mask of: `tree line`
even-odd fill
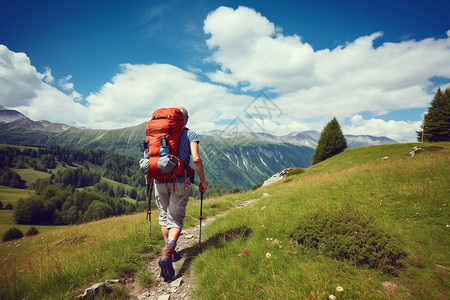
[[[107,217],[131,213],[138,211],[145,210],[147,198],[144,182],[144,177],[139,170],[137,159],[129,156],[98,150],[73,149],[59,146],[23,148],[9,146],[0,148],[0,185],[18,188],[27,188],[34,189],[37,194],[20,200],[14,205],[14,217],[17,224],[44,224],[63,225],[80,223]],[[25,182],[13,169],[22,169],[31,168],[38,171],[47,172],[51,174],[48,178],[40,179],[30,186],[26,187]],[[209,196],[227,193],[229,189],[213,185],[208,191]],[[137,201],[136,204],[120,199],[126,196]],[[191,191],[191,196],[197,197],[201,196],[194,187]]]
[[[23,188],[23,185],[16,184],[13,186],[12,179],[7,180],[6,178],[14,178],[17,182],[17,176],[12,174],[18,174],[10,168],[22,169],[25,168],[31,168],[38,171],[48,172],[52,169],[55,169],[58,162],[64,167],[74,167],[81,166],[89,172],[89,164],[100,166],[101,172],[97,175],[125,184],[138,188],[144,186],[144,179],[138,168],[136,159],[129,156],[98,150],[74,149],[58,146],[53,146],[45,148],[36,147],[30,148],[26,148],[22,150],[17,147],[4,147],[0,148],[0,169],[5,178],[1,185]],[[63,176],[63,180],[66,185],[70,184],[76,186],[87,185],[83,182],[74,182],[80,180],[78,175],[83,176],[87,174],[78,169],[79,175],[68,171]],[[3,174],[8,172],[8,176]],[[10,185],[7,181],[11,181]]]
[[[36,195],[23,199],[19,199],[14,208],[14,218],[17,224],[29,224],[64,225],[81,223],[108,217],[132,213],[138,210],[143,210],[145,206],[144,202],[140,205],[123,200],[119,197],[112,197],[100,189],[95,187],[90,187],[86,189],[75,189],[72,185],[67,186],[61,183],[56,183],[52,180],[47,178],[37,180],[35,187]]]
[[[45,148],[35,147],[21,149],[17,147],[0,147],[0,185],[18,188],[26,188],[25,183],[13,169],[31,168],[35,170],[52,173],[49,178],[39,179],[31,186],[27,187],[35,190],[36,194],[27,198],[18,200],[14,207],[14,217],[17,224],[45,224],[62,225],[80,223],[107,217],[131,213],[140,210],[144,210],[146,197],[143,177],[139,171],[136,159],[123,155],[111,153],[100,150],[93,150],[73,149],[57,146]],[[120,199],[126,195],[142,203],[136,204]],[[101,177],[131,186],[126,189],[122,185],[108,182]]]

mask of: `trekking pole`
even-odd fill
[[[200,214],[199,218],[200,222],[199,240],[199,246],[200,252],[202,251],[201,240],[202,223],[203,215],[202,217],[202,212],[203,196],[204,192],[201,192],[201,197],[200,197],[201,199]]]
[[[149,181],[147,176],[145,176],[147,190],[148,200],[147,218],[149,222],[149,237],[151,237],[151,201],[153,185],[152,179],[151,177]]]

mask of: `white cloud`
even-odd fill
[[[415,140],[415,132],[420,126],[419,122],[397,121],[386,121],[379,119],[364,120],[360,115],[361,111],[370,112],[375,116],[385,115],[391,110],[427,107],[433,96],[427,93],[431,85],[430,78],[435,76],[450,78],[450,29],[447,38],[439,39],[410,40],[397,43],[384,43],[375,48],[374,41],[383,37],[379,31],[331,49],[316,50],[298,35],[284,35],[281,29],[253,9],[242,7],[236,9],[221,7],[209,13],[204,22],[204,32],[209,35],[206,42],[212,54],[205,60],[220,68],[212,72],[201,74],[201,70],[190,68],[186,71],[168,64],[135,65],[123,64],[119,73],[115,74],[99,91],[94,91],[83,100],[83,96],[76,91],[70,75],[55,82],[62,88],[57,90],[49,66],[43,74],[36,71],[26,54],[14,52],[0,44],[0,104],[10,108],[16,108],[35,120],[43,119],[94,128],[116,128],[136,125],[149,119],[153,110],[159,107],[183,105],[190,111],[189,126],[197,131],[223,129],[237,118],[247,121],[251,130],[260,131],[255,120],[249,119],[244,110],[254,99],[250,92],[262,90],[278,93],[273,100],[283,114],[264,120],[263,130],[269,133],[282,134],[309,129],[320,130],[333,116],[343,121],[351,117],[351,125],[343,127],[344,133],[379,135],[399,139]],[[207,75],[213,83],[202,82],[202,75]],[[239,87],[244,93],[238,95]],[[88,103],[84,107],[79,102]],[[157,11],[148,18],[156,16]]]
[[[73,101],[76,100],[70,95],[65,94],[51,86],[46,86],[46,87],[37,91],[34,99],[28,106],[21,106],[14,108],[20,111],[33,120],[48,120],[52,122],[61,123],[76,126],[85,126],[86,122],[86,117],[89,112],[87,108]]]
[[[45,70],[43,79],[44,81],[45,82],[50,84],[51,83],[55,80],[54,79],[51,73],[51,69],[48,67],[46,67]]]
[[[347,126],[341,126],[344,134],[363,135],[381,136],[385,136],[398,141],[405,141],[412,142],[416,141],[416,131],[420,130],[421,121],[412,122],[404,121],[395,121],[391,120],[387,121],[371,118],[373,119],[365,120],[361,115],[357,114],[351,117],[351,125]]]
[[[111,82],[106,83],[99,92],[89,95],[86,99],[89,103],[90,119],[87,126],[99,128],[106,128],[117,127],[118,123],[124,126],[129,126],[148,121],[153,111],[160,107],[167,107],[183,105],[187,108],[190,114],[190,125],[205,122],[209,124],[218,120],[232,118],[237,114],[236,109],[241,109],[240,100],[246,96],[232,95],[228,94],[227,89],[223,87],[199,81],[194,74],[170,65],[163,64],[139,65],[123,64],[121,72],[113,77]]]
[[[43,86],[42,80],[44,76],[36,71],[36,69],[30,64],[30,60],[25,53],[16,53],[10,50],[5,46],[0,44],[0,100],[2,105],[6,107],[14,107],[22,105],[29,105],[36,96],[37,91],[41,90]]]
[[[240,7],[236,10],[226,7],[220,7],[208,15],[204,23],[204,32],[211,35],[206,44],[213,53],[208,60],[219,64],[222,69],[215,74],[210,76],[212,80],[218,81],[221,77],[225,79],[222,83],[239,82],[250,82],[250,89],[257,90],[272,86],[276,91],[285,92],[295,90],[301,87],[311,85],[312,81],[311,75],[314,67],[314,51],[310,45],[302,42],[299,36],[284,36],[277,31],[273,23],[252,9],[245,7]],[[296,86],[291,86],[294,81]]]
[[[211,37],[206,41],[212,53],[209,60],[220,65],[222,69],[210,76],[211,80],[233,85],[237,82],[248,82],[247,88],[254,90],[270,87],[281,95],[275,101],[294,117],[301,118],[322,117],[335,115],[349,117],[361,111],[370,111],[376,114],[385,114],[388,110],[425,107],[432,98],[426,91],[430,84],[430,78],[436,76],[450,78],[450,38],[436,39],[431,38],[419,41],[411,40],[398,43],[384,43],[375,49],[373,42],[383,36],[380,32],[358,38],[354,41],[335,48],[315,51],[297,35],[285,36],[275,31],[275,25],[252,9],[241,7],[235,10],[225,7],[221,7],[208,15],[205,21],[204,30]]]
[[[58,80],[58,85],[62,88],[67,91],[71,91],[74,90],[74,85],[69,81],[72,79],[72,75],[69,75],[64,78]]]
[[[31,63],[29,57],[24,53],[16,53],[9,50],[5,45],[0,45],[0,104],[8,108],[17,109],[35,121],[44,119],[52,121],[74,125],[83,125],[83,118],[86,114],[86,108],[83,106],[73,101],[81,97],[77,92],[73,90],[73,84],[71,88],[72,95],[65,94],[49,84],[54,81],[50,68],[46,68],[44,74],[39,73]]]

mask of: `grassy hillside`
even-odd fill
[[[0,186],[0,200],[2,201],[4,208],[7,204],[11,204],[14,206],[19,199],[28,197],[34,194],[34,191],[29,190],[19,189],[2,186]],[[5,210],[0,210],[0,236],[2,237],[9,228],[15,227],[19,229],[24,233],[32,226],[28,225],[16,225],[13,216],[13,210],[7,210],[3,209]],[[41,232],[43,232],[57,228],[58,227],[52,226],[34,226]]]
[[[327,299],[331,294],[340,299],[448,299],[450,262],[449,209],[450,183],[450,143],[423,144],[424,150],[411,158],[407,155],[415,144],[401,144],[348,149],[336,156],[272,185],[255,191],[205,200],[203,214],[206,218],[224,210],[231,209],[229,214],[208,225],[203,231],[204,251],[198,255],[193,250],[189,268],[198,278],[193,297],[201,299]],[[148,225],[144,213],[117,217],[45,233],[13,242],[0,244],[0,299],[55,299],[70,298],[76,290],[91,283],[120,277],[124,273],[145,271],[145,262],[159,251],[162,243],[157,223],[157,211],[152,214],[153,236],[148,238]],[[199,200],[191,200],[188,206],[186,226],[198,225]],[[381,241],[385,243],[380,252],[372,251],[366,261],[356,253],[357,248],[368,249]],[[306,232],[318,241],[318,248],[311,243],[295,243]],[[333,235],[330,230],[345,228],[352,225],[356,230]],[[232,209],[237,204],[250,199],[260,199],[243,208]],[[383,253],[399,253],[397,262],[384,259]],[[114,295],[121,300],[126,293],[125,288],[117,288]],[[353,224],[354,220],[366,222],[366,227]]]
[[[261,190],[271,195],[242,210],[235,210],[225,218],[219,219],[204,231],[206,235],[219,239],[192,263],[199,282],[195,295],[203,295],[209,299],[256,299],[260,298],[269,299],[327,299],[332,293],[339,299],[408,299],[415,297],[422,299],[449,299],[450,243],[449,227],[450,171],[450,143],[425,144],[425,150],[411,158],[407,155],[414,145],[410,144],[379,146],[351,149],[306,170],[303,174],[294,176]],[[314,248],[292,242],[291,237],[305,232],[298,232],[298,228],[307,228],[305,221],[321,224],[327,228],[340,228],[355,215],[340,216],[336,224],[336,210],[345,213],[349,207],[362,218],[370,220],[372,227],[388,236],[391,243],[398,246],[407,255],[400,260],[402,265],[391,272],[384,272],[381,263],[379,268],[357,263],[358,259],[351,256],[345,260],[339,255],[354,245],[338,243],[339,238],[349,241],[357,241],[357,236],[364,233],[364,228],[360,228],[361,232],[352,232],[336,237],[331,248],[326,247],[329,231],[323,232],[317,225],[310,235],[319,239],[319,248]],[[223,233],[236,231],[239,227],[247,232],[228,239]],[[367,242],[362,247],[375,243],[370,236],[362,236]],[[338,286],[343,288],[342,293],[335,290]]]

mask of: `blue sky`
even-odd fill
[[[450,1],[444,1],[203,1],[17,1],[0,1],[0,105],[20,111],[34,120],[45,120],[92,128],[117,128],[136,125],[146,121],[155,108],[182,105],[190,111],[190,128],[199,132],[216,129],[224,129],[236,119],[244,123],[242,128],[276,134],[313,129],[320,131],[332,117],[337,116],[345,134],[384,135],[400,141],[413,141],[422,117],[438,87],[445,88],[450,84]],[[262,106],[266,98],[258,98],[262,91],[270,98],[278,113],[272,114]]]

